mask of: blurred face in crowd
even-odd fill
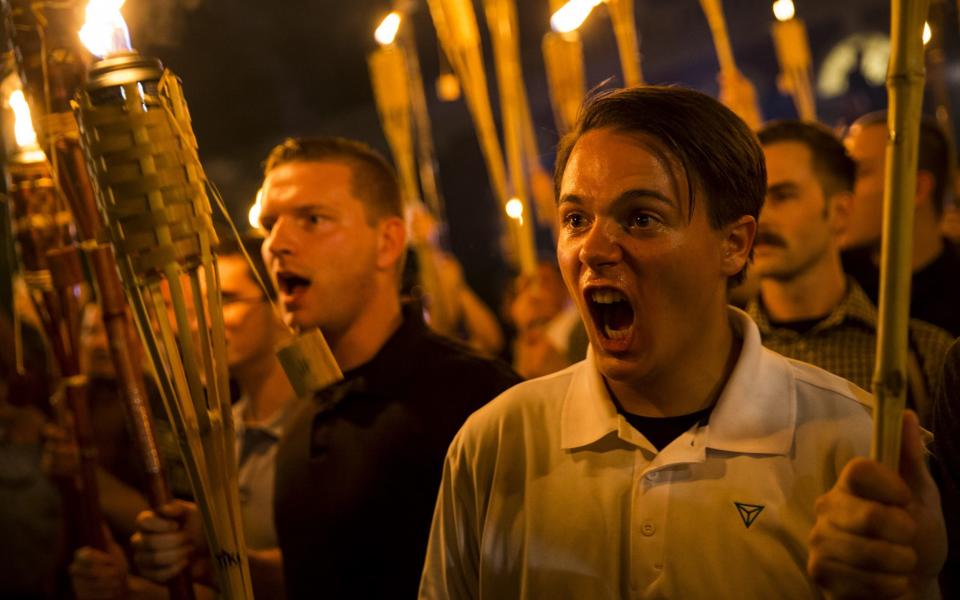
[[[727,281],[746,265],[753,229],[743,248],[729,242],[730,225],[714,230],[708,220],[703,192],[691,210],[683,168],[650,136],[632,135],[605,128],[586,132],[574,145],[560,182],[558,258],[563,278],[582,315],[600,372],[610,380],[631,384],[669,374],[673,365],[700,351],[703,330],[721,325],[716,320],[726,318]]]
[[[386,228],[403,227],[400,218],[371,219],[363,201],[353,190],[351,165],[335,161],[303,161],[282,164],[270,170],[264,183],[261,224],[268,234],[263,249],[265,261],[278,286],[280,302],[287,324],[301,328],[319,327],[325,336],[334,343],[348,332],[361,318],[379,292],[379,283],[386,273],[393,281],[403,242],[401,232],[397,249],[394,232],[385,235]]]
[[[885,167],[885,153],[887,138],[887,129],[884,123],[868,125],[854,125],[845,141],[847,147],[857,166],[853,197],[850,207],[850,216],[842,240],[842,247],[879,246],[881,240]]]
[[[217,261],[220,278],[228,366],[232,372],[257,363],[263,360],[273,360],[275,345],[282,330],[265,295],[252,276],[250,268],[243,256],[235,253],[218,257]]]
[[[840,232],[848,198],[847,194],[835,194],[827,199],[814,167],[812,152],[807,145],[796,141],[781,141],[763,146],[766,163],[768,182],[766,199],[762,209],[754,252],[755,269],[761,277],[788,281],[808,271],[812,267],[836,252],[834,242]]]

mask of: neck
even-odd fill
[[[368,362],[375,356],[400,325],[402,320],[399,296],[393,287],[386,290],[382,289],[364,308],[362,312],[344,334],[332,339],[328,338],[332,352],[342,370],[350,370]]]
[[[945,250],[939,222],[935,216],[924,211],[918,211],[915,216],[911,268],[915,272],[925,267],[934,261]],[[877,243],[873,251],[873,260],[876,265],[881,265],[881,244]]]
[[[715,309],[721,314],[698,321],[716,323],[696,339],[695,347],[683,349],[676,360],[670,361],[658,372],[652,373],[641,381],[628,382],[607,380],[610,389],[627,412],[643,416],[660,417],[678,416],[693,413],[711,406],[720,395],[739,357],[742,340],[733,334],[725,304]]]
[[[846,291],[846,283],[838,253],[833,249],[825,253],[823,259],[789,279],[762,278],[760,293],[764,307],[772,320],[784,322],[818,318],[827,314],[841,302]]]
[[[242,392],[248,399],[248,419],[253,422],[259,422],[266,421],[279,411],[295,394],[278,360],[271,353],[252,364],[243,365],[234,370],[234,376]]]

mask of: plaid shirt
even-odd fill
[[[808,331],[802,334],[787,328],[773,326],[766,310],[757,298],[748,303],[747,312],[758,325],[764,345],[785,356],[813,364],[850,381],[866,390],[871,390],[876,357],[877,309],[857,283],[848,276],[846,293],[843,299],[827,316]],[[946,353],[953,340],[946,331],[922,321],[911,319],[909,327],[910,349],[916,357],[924,376],[926,388],[931,395],[934,391]]]

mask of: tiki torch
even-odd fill
[[[374,35],[380,47],[369,55],[368,63],[374,95],[385,136],[390,146],[401,184],[404,204],[409,218],[415,210],[427,210],[422,205],[413,135],[413,87],[417,84],[412,77],[406,49],[395,42],[402,18],[400,12],[391,12],[378,27]],[[420,280],[428,300],[431,327],[449,336],[456,332],[454,303],[440,281],[436,252],[428,240],[413,236],[412,245],[418,261]]]
[[[551,102],[558,131],[564,133],[572,130],[576,123],[580,109],[586,94],[586,85],[582,42],[577,27],[569,31],[562,32],[557,30],[549,31],[543,38],[542,49]],[[563,6],[563,0],[553,0],[551,6],[554,14]]]
[[[792,0],[776,0],[773,4],[773,10],[776,20],[771,27],[781,71],[778,83],[781,90],[793,98],[799,117],[806,121],[816,121],[815,98],[810,77],[811,55],[805,23],[795,16],[795,7]]]
[[[922,33],[929,0],[891,0],[891,52],[887,78],[889,102],[883,222],[877,351],[873,388],[876,399],[871,457],[896,470],[899,463],[902,419],[906,398],[908,332],[915,189],[919,146],[920,124],[925,78]]]
[[[70,206],[76,231],[97,285],[98,296],[108,337],[110,351],[139,462],[145,473],[147,497],[152,507],[157,508],[172,500],[157,445],[139,355],[139,343],[132,325],[112,248],[104,239],[103,223],[97,208],[92,185],[80,144],[78,128],[69,103],[75,91],[83,82],[89,55],[80,45],[77,34],[82,18],[78,3],[33,3],[26,0],[3,0],[7,26],[15,47],[20,70],[30,94],[42,109],[36,120],[43,144],[50,156],[57,185]],[[192,598],[193,591],[188,575],[184,573],[167,584],[171,597],[177,600]]]
[[[510,186],[513,195],[504,208],[509,218],[520,270],[524,275],[532,275],[536,269],[535,233],[532,219],[514,218],[509,207],[513,205],[513,212],[530,214],[529,178],[527,173],[530,141],[526,133],[528,125],[532,131],[520,63],[518,26],[515,0],[485,0],[485,7],[493,48],[503,124]]]
[[[87,166],[91,174],[98,207],[115,250],[122,283],[156,376],[167,415],[177,438],[203,522],[221,593],[227,598],[252,598],[241,517],[228,380],[223,318],[217,269],[211,248],[216,245],[206,179],[197,154],[197,147],[179,80],[157,60],[133,51],[119,8],[123,0],[90,1],[80,37],[93,54],[102,57],[89,67],[87,78],[73,105]]]
[[[701,0],[701,6],[709,25],[714,43],[722,77],[724,78],[728,93],[725,99],[721,93],[721,100],[753,129],[758,129],[762,123],[762,119],[756,104],[755,93],[752,86],[740,72],[735,62],[721,0]]]
[[[509,190],[503,154],[494,122],[480,44],[480,38],[476,18],[471,0],[428,0],[430,11],[442,48],[461,84],[467,105],[472,117],[493,190],[501,210],[505,210],[505,206],[511,198]],[[502,213],[508,231],[513,232],[516,226]]]
[[[565,2],[551,2],[551,27],[555,32],[566,33],[575,31],[589,15],[595,7],[602,3],[607,4],[613,26],[624,78],[625,88],[643,84],[639,47],[634,8],[634,0],[569,0]]]
[[[14,116],[14,140],[7,140],[6,183],[9,195],[10,220],[24,279],[36,307],[60,373],[60,386],[55,395],[55,408],[62,426],[67,426],[65,415],[69,414],[73,420],[71,431],[79,450],[79,471],[77,480],[69,483],[63,489],[67,504],[76,504],[77,530],[80,544],[106,549],[96,476],[97,452],[87,398],[87,379],[80,371],[78,342],[80,286],[85,280],[79,253],[72,240],[71,215],[56,187],[46,156],[39,146],[33,129],[29,106],[16,75],[11,75],[2,85],[8,92],[7,105]]]

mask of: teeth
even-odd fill
[[[592,291],[592,297],[593,301],[599,304],[612,304],[617,302],[626,301],[625,296],[620,292],[616,290],[603,289],[599,290]]]
[[[623,339],[627,337],[630,328],[625,328],[620,330],[612,329],[609,325],[605,325],[604,328],[605,334],[608,338],[616,340]]]

